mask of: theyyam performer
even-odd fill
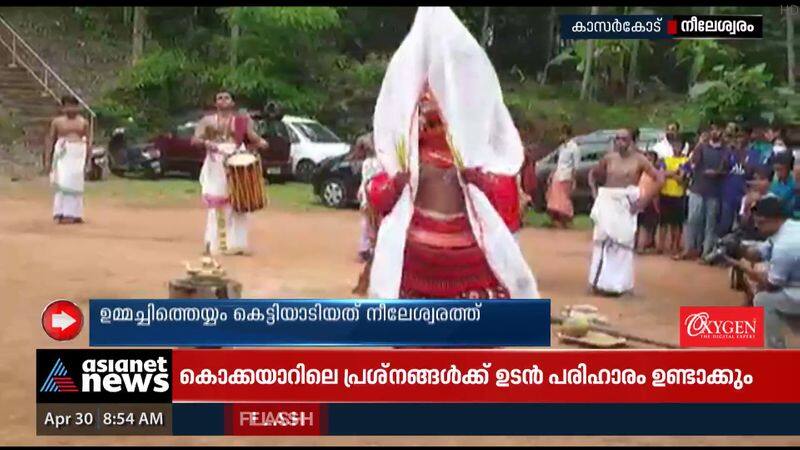
[[[254,124],[249,115],[235,115],[235,104],[231,93],[224,90],[217,93],[215,99],[216,113],[202,118],[197,125],[193,142],[202,145],[206,151],[206,155],[199,178],[201,185],[203,203],[207,210],[207,221],[205,233],[206,252],[213,254],[221,253],[242,255],[248,253],[248,213],[235,211],[232,207],[225,165],[227,159],[234,153],[247,151],[246,143],[259,148],[266,148],[268,143],[254,131]]]
[[[374,117],[374,140],[376,153],[385,171],[372,178],[367,187],[367,195],[372,207],[382,216],[376,243],[368,292],[371,298],[537,298],[539,294],[536,281],[511,232],[519,227],[519,195],[516,182],[524,157],[520,136],[504,103],[498,78],[486,53],[448,7],[420,7],[409,32],[389,64],[376,105]]]

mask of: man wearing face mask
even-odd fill
[[[593,235],[593,253],[589,276],[589,283],[596,294],[619,295],[633,290],[634,280],[634,255],[637,224],[637,214],[646,206],[646,199],[642,198],[638,185],[644,172],[659,184],[663,184],[664,177],[636,147],[633,129],[622,129],[617,131],[614,141],[614,151],[607,153],[597,166],[589,172],[589,183],[595,200],[591,213],[591,217],[595,225]],[[598,181],[602,182],[603,186],[598,188]]]
[[[719,214],[721,189],[725,173],[724,168],[724,162],[725,150],[722,143],[722,132],[717,126],[712,126],[707,144],[701,144],[692,154],[691,161],[693,176],[688,195],[688,216],[684,236],[684,250],[679,259],[693,259],[699,257],[704,258],[710,254],[716,237],[717,219]],[[701,263],[707,261],[701,258]]]

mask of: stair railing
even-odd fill
[[[89,115],[91,137],[94,137],[96,114],[88,104],[75,92],[7,22],[4,18],[0,15],[0,42],[9,52],[11,56],[11,63],[7,66],[12,68],[22,66],[43,88],[42,96],[51,95],[57,102],[61,99],[59,93],[72,95]]]

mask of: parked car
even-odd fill
[[[327,158],[343,155],[350,151],[350,145],[344,142],[332,131],[317,121],[307,118],[292,116],[283,116],[281,122],[286,126],[291,147],[292,172],[299,181],[308,182],[312,180],[315,171],[320,163]]]
[[[586,213],[590,212],[593,200],[588,182],[589,171],[596,166],[605,154],[613,149],[613,139],[616,133],[616,129],[597,130],[597,131],[584,135],[574,137],[581,154],[581,161],[577,169],[577,185],[571,196],[575,213]],[[546,210],[546,194],[549,178],[556,166],[558,155],[558,151],[554,151],[549,155],[537,162],[536,169],[537,184],[538,188],[534,200],[534,208],[540,212]],[[665,138],[665,133],[661,130],[649,128],[641,128],[638,145],[643,150],[649,150],[660,140]]]
[[[342,208],[357,205],[357,192],[361,182],[361,171],[363,160],[355,159],[349,154],[335,156],[321,161],[311,180],[313,187],[314,194],[319,197],[325,206],[336,208]]]
[[[146,160],[158,159],[161,173],[172,171],[186,172],[194,177],[198,177],[205,158],[205,152],[202,146],[193,144],[192,140],[197,122],[202,115],[200,112],[194,112],[177,123],[180,123],[169,132],[160,134],[146,143],[127,147],[125,152],[129,156],[128,160]],[[284,126],[279,122],[271,122],[261,118],[257,113],[251,113],[256,130],[269,143],[269,149],[259,151],[262,161],[262,167],[265,177],[276,178],[283,178],[291,175],[290,145],[287,131],[280,131]],[[138,154],[142,158],[132,158]],[[130,170],[135,168],[126,168]]]

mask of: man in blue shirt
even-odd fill
[[[750,139],[750,144],[747,153],[746,162],[748,177],[751,178],[753,174],[758,167],[768,167],[773,153],[773,147],[769,137],[771,131],[766,132],[769,136],[765,136],[764,130],[751,130]]]
[[[754,214],[756,225],[760,232],[769,238],[764,243],[746,248],[744,257],[751,261],[763,261],[767,263],[767,271],[760,271],[741,261],[729,259],[730,263],[737,267],[758,284],[759,291],[754,298],[754,305],[764,307],[766,344],[770,348],[786,348],[786,343],[781,330],[784,322],[784,316],[800,316],[800,222],[788,219],[780,201],[776,196],[768,195],[757,202],[754,209]]]
[[[709,263],[705,259],[710,253],[716,239],[717,221],[719,212],[722,183],[725,174],[724,167],[724,158],[726,151],[722,141],[722,132],[716,127],[712,127],[708,143],[699,145],[692,154],[691,160],[693,174],[688,196],[688,215],[685,228],[684,239],[684,252],[677,258],[682,259],[693,259],[698,256],[702,257],[701,262]]]
[[[746,163],[747,141],[746,135],[740,134],[733,139],[732,146],[726,152],[724,159],[724,170],[725,174],[722,185],[722,193],[720,201],[720,212],[717,233],[718,236],[723,236],[732,231],[741,206],[742,199],[746,192]]]

